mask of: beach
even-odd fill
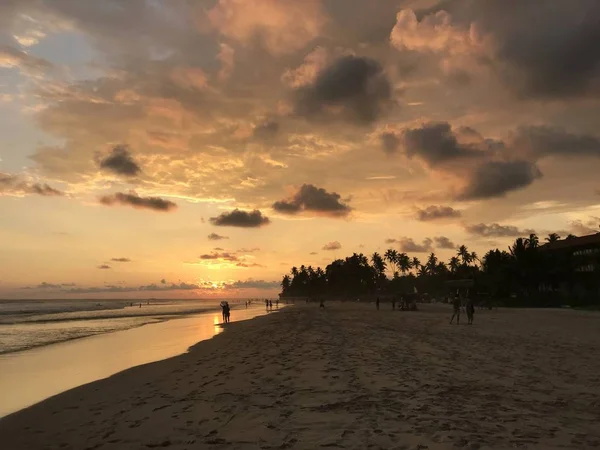
[[[329,303],[324,311],[314,304],[292,306],[274,314],[224,326],[226,331],[194,346],[187,354],[137,367],[69,391],[0,420],[0,446],[6,450],[65,449],[134,449],[157,448],[182,449],[313,449],[317,448],[376,449],[512,449],[516,448],[579,449],[600,447],[600,325],[600,314],[568,310],[522,310],[475,311],[475,325],[469,327],[463,314],[461,326],[448,324],[452,309],[447,305],[419,305],[420,312],[395,312],[385,302],[377,312],[374,305],[353,303]]]

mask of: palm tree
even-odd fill
[[[474,251],[472,251],[470,257],[472,262],[478,261],[479,263],[480,261],[476,252]]]
[[[472,256],[465,245],[461,245],[458,250],[457,252],[457,256],[461,259],[463,265],[468,266],[472,261]]]
[[[539,243],[539,239],[537,235],[533,233],[532,233],[526,241],[526,244],[529,249],[535,249],[537,248]]]
[[[390,264],[392,271],[393,274],[397,273],[396,272],[396,268],[398,257],[398,253],[395,249],[389,249],[385,252],[384,256],[385,260],[387,260]]]
[[[436,271],[438,264],[438,259],[436,255],[432,252],[429,256],[426,264],[427,270],[429,273],[434,274]]]
[[[378,278],[381,279],[385,277],[385,274],[386,264],[384,260],[379,253],[375,252],[371,257],[371,262],[372,260],[373,267],[375,270]]]
[[[560,240],[560,236],[556,233],[550,233],[546,239],[545,239],[547,243],[552,243],[556,242]]]
[[[291,280],[289,276],[289,275],[286,274],[283,278],[283,279],[281,283],[282,289],[284,293],[289,290],[289,289],[291,285]]]
[[[297,276],[299,272],[298,271],[297,267],[293,266],[295,267],[292,267],[291,272],[292,276],[295,277]]]
[[[417,257],[413,257],[411,262],[411,266],[416,270],[414,271],[418,271],[419,268],[421,264],[419,258]]]
[[[411,261],[409,256],[405,253],[399,253],[398,256],[397,260],[397,264],[399,269],[402,273],[403,275],[410,270],[411,266]]]
[[[451,257],[448,265],[449,265],[450,270],[452,273],[456,273],[457,272],[460,265],[460,261],[458,257],[456,256],[452,256],[454,257]]]

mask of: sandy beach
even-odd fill
[[[424,305],[420,312],[393,312],[387,303],[377,312],[373,304],[339,303],[320,311],[316,305],[298,305],[268,316],[229,325],[227,331],[195,346],[188,354],[131,369],[107,379],[82,386],[0,420],[0,446],[5,450],[66,449],[286,449],[344,448],[351,449],[434,449],[595,448],[600,446],[600,314],[564,310],[517,310],[477,311],[474,326],[448,324],[450,311],[448,306]]]

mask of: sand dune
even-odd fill
[[[597,448],[600,444],[600,315],[573,311],[523,310],[477,311],[475,327],[450,325],[448,307],[426,305],[420,312],[392,312],[386,303],[379,312],[372,305],[330,304],[324,312],[313,306],[299,305],[275,314],[230,326],[226,332],[196,346],[189,353],[176,358],[136,368],[63,394],[0,421],[0,446],[6,450],[65,449],[287,449],[343,448],[348,449],[432,449]]]

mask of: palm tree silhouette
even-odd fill
[[[452,256],[454,257],[451,257],[448,265],[449,265],[450,270],[453,274],[457,272],[460,266],[460,261],[458,257],[456,256]]]
[[[547,243],[552,243],[556,242],[560,240],[560,236],[556,233],[550,233],[546,239],[545,239]]]
[[[395,274],[396,272],[397,263],[398,257],[398,253],[396,250],[392,249],[388,249],[384,254],[384,258],[389,262],[392,269],[392,273]]]

